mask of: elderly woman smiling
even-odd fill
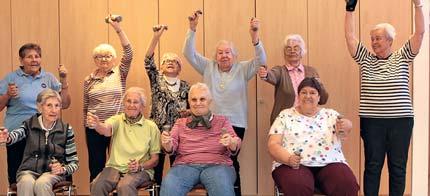
[[[283,110],[278,116],[270,129],[268,145],[269,152],[274,159],[272,176],[277,186],[287,195],[312,195],[314,191],[314,184],[320,187],[321,191],[328,195],[357,195],[359,188],[353,173],[346,163],[341,147],[341,140],[344,140],[352,127],[351,123],[348,119],[339,118],[339,114],[335,110],[317,107],[320,100],[321,84],[314,78],[305,78],[298,87],[298,106]]]
[[[58,93],[51,89],[46,89],[37,95],[37,107],[40,114],[36,114],[22,123],[21,127],[8,133],[7,129],[0,131],[0,143],[7,142],[7,145],[11,145],[21,140],[25,141],[25,147],[23,160],[18,170],[17,177],[17,195],[55,195],[52,190],[53,185],[65,179],[66,176],[71,175],[78,169],[78,160],[73,130],[71,126],[60,119],[62,99]]]
[[[120,40],[123,51],[123,55],[120,61],[120,65],[116,67],[117,59],[117,55],[115,50],[110,44],[101,44],[94,48],[93,53],[94,62],[97,68],[88,76],[85,78],[84,85],[84,104],[83,109],[84,123],[86,134],[88,153],[89,158],[90,182],[94,179],[103,168],[106,161],[106,153],[110,143],[110,138],[102,136],[95,131],[93,127],[89,126],[86,120],[87,113],[90,112],[98,116],[101,121],[103,121],[112,116],[117,114],[122,110],[121,103],[126,87],[126,80],[131,64],[133,55],[131,45],[124,31],[118,22],[114,21],[113,22],[110,16],[108,19],[109,23],[116,32]]]
[[[212,114],[209,108],[212,98],[210,91],[206,84],[198,83],[191,86],[188,100],[190,105],[191,116],[178,119],[172,129],[171,133],[163,132],[161,137],[162,145],[165,151],[177,155],[173,165],[162,182],[160,196],[185,196],[196,184],[200,183],[204,185],[209,195],[215,195],[232,196],[235,194],[233,189],[236,176],[230,156],[238,152],[241,142],[240,138],[236,135],[228,119],[223,116]]]
[[[372,52],[361,42],[356,37],[353,13],[357,0],[349,0],[346,6],[345,21],[345,37],[349,52],[360,68],[361,89],[360,94],[360,106],[359,110],[361,130],[360,134],[364,145],[365,159],[364,182],[364,195],[379,195],[379,189],[381,172],[386,156],[389,173],[389,195],[403,195],[405,188],[406,169],[408,157],[408,152],[414,121],[414,115],[409,86],[409,66],[419,52],[422,43],[425,30],[423,8],[424,1],[418,0],[413,0],[415,16],[414,20],[414,32],[399,50],[393,50],[392,45],[395,40],[395,29],[391,24],[383,23],[376,25],[370,32]]]
[[[143,183],[152,179],[154,175],[153,167],[157,166],[158,158],[158,154],[160,150],[160,133],[155,123],[151,120],[145,119],[142,112],[145,106],[146,100],[143,89],[138,87],[131,87],[125,93],[123,102],[124,108],[124,113],[113,116],[107,119],[103,124],[96,115],[89,113],[87,117],[88,123],[99,133],[107,137],[112,137],[112,144],[109,158],[104,169],[94,180],[91,187],[91,194],[96,196],[107,195],[116,188],[119,195],[137,195],[138,192],[136,188]]]

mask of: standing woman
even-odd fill
[[[62,108],[65,109],[69,107],[71,101],[68,89],[67,76],[67,71],[65,66],[59,65],[58,68],[60,78],[59,82],[53,74],[44,70],[41,65],[42,61],[42,49],[38,44],[28,43],[20,47],[19,54],[20,67],[16,70],[8,74],[4,79],[0,81],[0,111],[7,107],[4,119],[4,123],[6,128],[11,131],[18,128],[24,120],[26,120],[38,112],[36,102],[36,98],[39,93],[46,89],[52,89],[60,93],[62,100]],[[21,163],[25,146],[25,141],[21,141],[7,147],[8,178],[9,184],[16,183],[16,174],[18,167]]]
[[[157,124],[159,130],[163,130],[163,126],[167,125],[172,127],[175,122],[187,108],[187,101],[189,88],[190,88],[187,82],[179,79],[178,77],[182,67],[182,62],[178,55],[174,53],[165,53],[161,60],[160,72],[158,69],[154,61],[154,51],[159,41],[162,34],[166,30],[163,25],[154,26],[154,34],[146,53],[145,60],[145,66],[150,82],[152,97],[152,105],[150,118]],[[164,153],[160,154],[158,164],[155,168],[155,179],[157,184],[161,184],[165,157]],[[170,163],[172,164],[174,160],[173,154],[170,158]]]
[[[371,196],[378,195],[380,180],[380,176],[386,154],[389,174],[389,195],[403,195],[405,187],[406,168],[408,157],[408,152],[414,119],[409,87],[409,65],[418,53],[422,43],[424,32],[424,18],[422,9],[423,3],[421,0],[413,0],[415,11],[415,31],[406,43],[398,50],[393,51],[392,46],[395,36],[395,30],[393,26],[387,23],[377,24],[370,32],[372,52],[367,49],[364,44],[358,41],[355,34],[353,13],[357,0],[351,0],[346,4],[345,27],[345,36],[349,52],[360,67],[361,79],[360,112],[361,136],[364,142],[365,154],[364,191],[365,196]]]
[[[96,132],[95,129],[88,125],[87,118],[87,112],[90,112],[99,117],[102,122],[108,118],[119,113],[122,109],[121,103],[126,87],[126,80],[132,60],[133,55],[131,45],[125,33],[121,28],[119,22],[112,20],[112,14],[108,18],[109,23],[114,29],[118,35],[123,49],[123,54],[119,66],[115,66],[117,57],[115,49],[110,44],[101,44],[94,49],[93,52],[94,63],[98,68],[85,78],[84,85],[84,105],[83,109],[84,119],[84,123],[86,131],[86,138],[89,160],[90,182],[102,171],[105,165],[107,150],[110,144],[110,137],[106,137]]]
[[[274,104],[270,119],[270,124],[272,125],[275,119],[282,110],[298,105],[298,98],[297,89],[299,85],[305,77],[312,77],[319,78],[317,71],[314,67],[302,64],[302,60],[306,52],[305,42],[301,36],[297,34],[286,35],[283,45],[284,50],[283,51],[285,63],[284,65],[275,66],[268,70],[267,70],[266,66],[261,66],[258,71],[260,78],[275,86]],[[328,95],[321,82],[321,86],[320,105],[327,103]]]
[[[208,86],[213,96],[213,103],[211,109],[213,113],[225,116],[229,119],[237,136],[238,136],[242,141],[247,127],[248,101],[247,83],[253,78],[257,71],[259,66],[266,64],[266,55],[261,40],[259,40],[259,19],[251,18],[249,30],[251,39],[251,43],[255,51],[255,55],[253,59],[246,61],[237,62],[237,53],[231,42],[224,40],[219,41],[216,47],[215,59],[210,59],[203,56],[196,51],[195,46],[195,34],[198,22],[200,11],[195,11],[193,15],[188,17],[189,21],[189,29],[186,36],[185,44],[183,50],[184,55],[188,61],[203,77],[204,81]],[[237,176],[235,184],[236,196],[241,195],[240,184],[239,163],[237,159],[238,153],[231,157],[233,162]]]

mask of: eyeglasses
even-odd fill
[[[109,60],[113,58],[113,56],[111,55],[95,55],[94,58],[98,60],[103,60],[104,59]]]
[[[288,52],[292,52],[293,51],[298,52],[302,50],[300,47],[301,46],[296,46],[292,47],[288,46],[284,49]]]
[[[179,64],[177,60],[171,59],[166,59],[161,63],[164,64],[168,64],[172,63],[173,64]]]

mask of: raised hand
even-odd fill
[[[249,31],[251,36],[252,42],[253,44],[257,44],[259,40],[259,34],[260,24],[260,20],[256,18],[252,17],[250,21],[250,27]]]
[[[119,33],[122,31],[120,24],[121,20],[122,22],[122,17],[118,15],[114,15],[110,14],[105,18],[105,21],[111,25],[115,30],[118,34]]]
[[[154,33],[153,37],[157,39],[159,39],[163,33],[164,31],[168,30],[168,26],[166,25],[158,24],[160,25],[156,25],[152,27]]]
[[[95,115],[95,111],[88,111],[87,114],[87,122],[88,126],[91,126],[89,127],[95,129],[100,122],[100,121],[97,115]]]
[[[196,31],[196,28],[198,24],[198,20],[201,14],[202,16],[203,12],[201,10],[197,10],[193,12],[192,15],[188,16],[189,23],[190,27],[191,30]]]

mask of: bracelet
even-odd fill
[[[253,43],[254,46],[257,46],[259,43],[259,39],[255,44]]]
[[[416,8],[420,8],[423,7],[423,3],[422,3],[418,5],[413,6]]]
[[[116,30],[116,34],[117,32],[118,34],[122,32],[122,30]]]

